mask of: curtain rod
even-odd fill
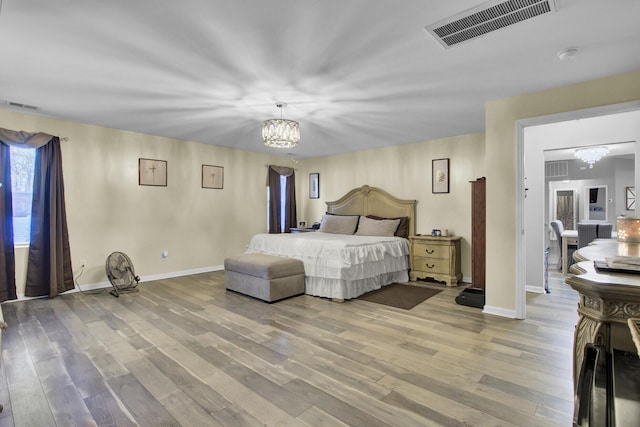
[[[283,166],[277,165],[273,165],[274,166],[282,167],[286,167],[290,168],[292,167],[288,166]],[[273,166],[271,165],[269,164],[267,164],[264,165],[267,169],[269,166]],[[293,169],[296,171],[298,170],[297,168],[291,168]]]

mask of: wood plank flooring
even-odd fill
[[[0,380],[1,426],[260,426],[571,426],[573,406],[571,353],[578,297],[559,277],[553,279],[550,295],[528,295],[527,320],[511,320],[483,314],[479,309],[456,305],[453,298],[463,289],[421,283],[444,291],[408,311],[357,300],[340,303],[306,295],[270,304],[224,290],[224,271],[142,283],[139,292],[114,297],[105,292],[97,294],[74,293],[53,299],[41,299],[1,304],[8,329],[3,335]]]

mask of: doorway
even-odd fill
[[[545,220],[548,205],[545,201],[546,188],[544,184],[545,170],[544,150],[549,150],[624,141],[633,142],[636,146],[640,140],[640,102],[628,103],[520,120],[516,124],[517,129],[516,138],[518,161],[516,167],[516,175],[519,183],[517,187],[516,226],[521,232],[516,235],[516,273],[517,277],[516,294],[516,314],[518,318],[526,318],[526,291],[544,293],[544,253],[549,236],[548,231],[548,224]],[[583,129],[582,133],[575,131],[573,138],[569,138],[566,133],[563,137],[549,137],[549,131],[564,126],[576,130]],[[623,121],[626,117],[628,124],[603,125],[604,121],[615,120]],[[640,156],[636,156],[634,163],[636,170],[640,170],[638,165]],[[637,187],[639,174],[635,175],[634,182]]]

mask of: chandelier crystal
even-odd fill
[[[286,104],[280,102],[275,105],[281,110],[281,119],[268,119],[263,122],[262,133],[262,138],[265,146],[277,148],[289,148],[297,146],[300,139],[299,123],[295,121],[282,118],[282,108],[286,106]]]
[[[594,146],[592,147],[585,147],[579,148],[575,150],[575,157],[589,164],[589,168],[593,168],[593,164],[608,154],[609,150],[606,146]]]

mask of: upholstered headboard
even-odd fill
[[[416,200],[407,200],[399,199],[381,189],[365,185],[352,190],[336,201],[326,202],[327,206],[327,212],[336,214],[349,215],[373,215],[390,218],[397,217],[409,217],[409,235],[415,235],[415,212]]]

